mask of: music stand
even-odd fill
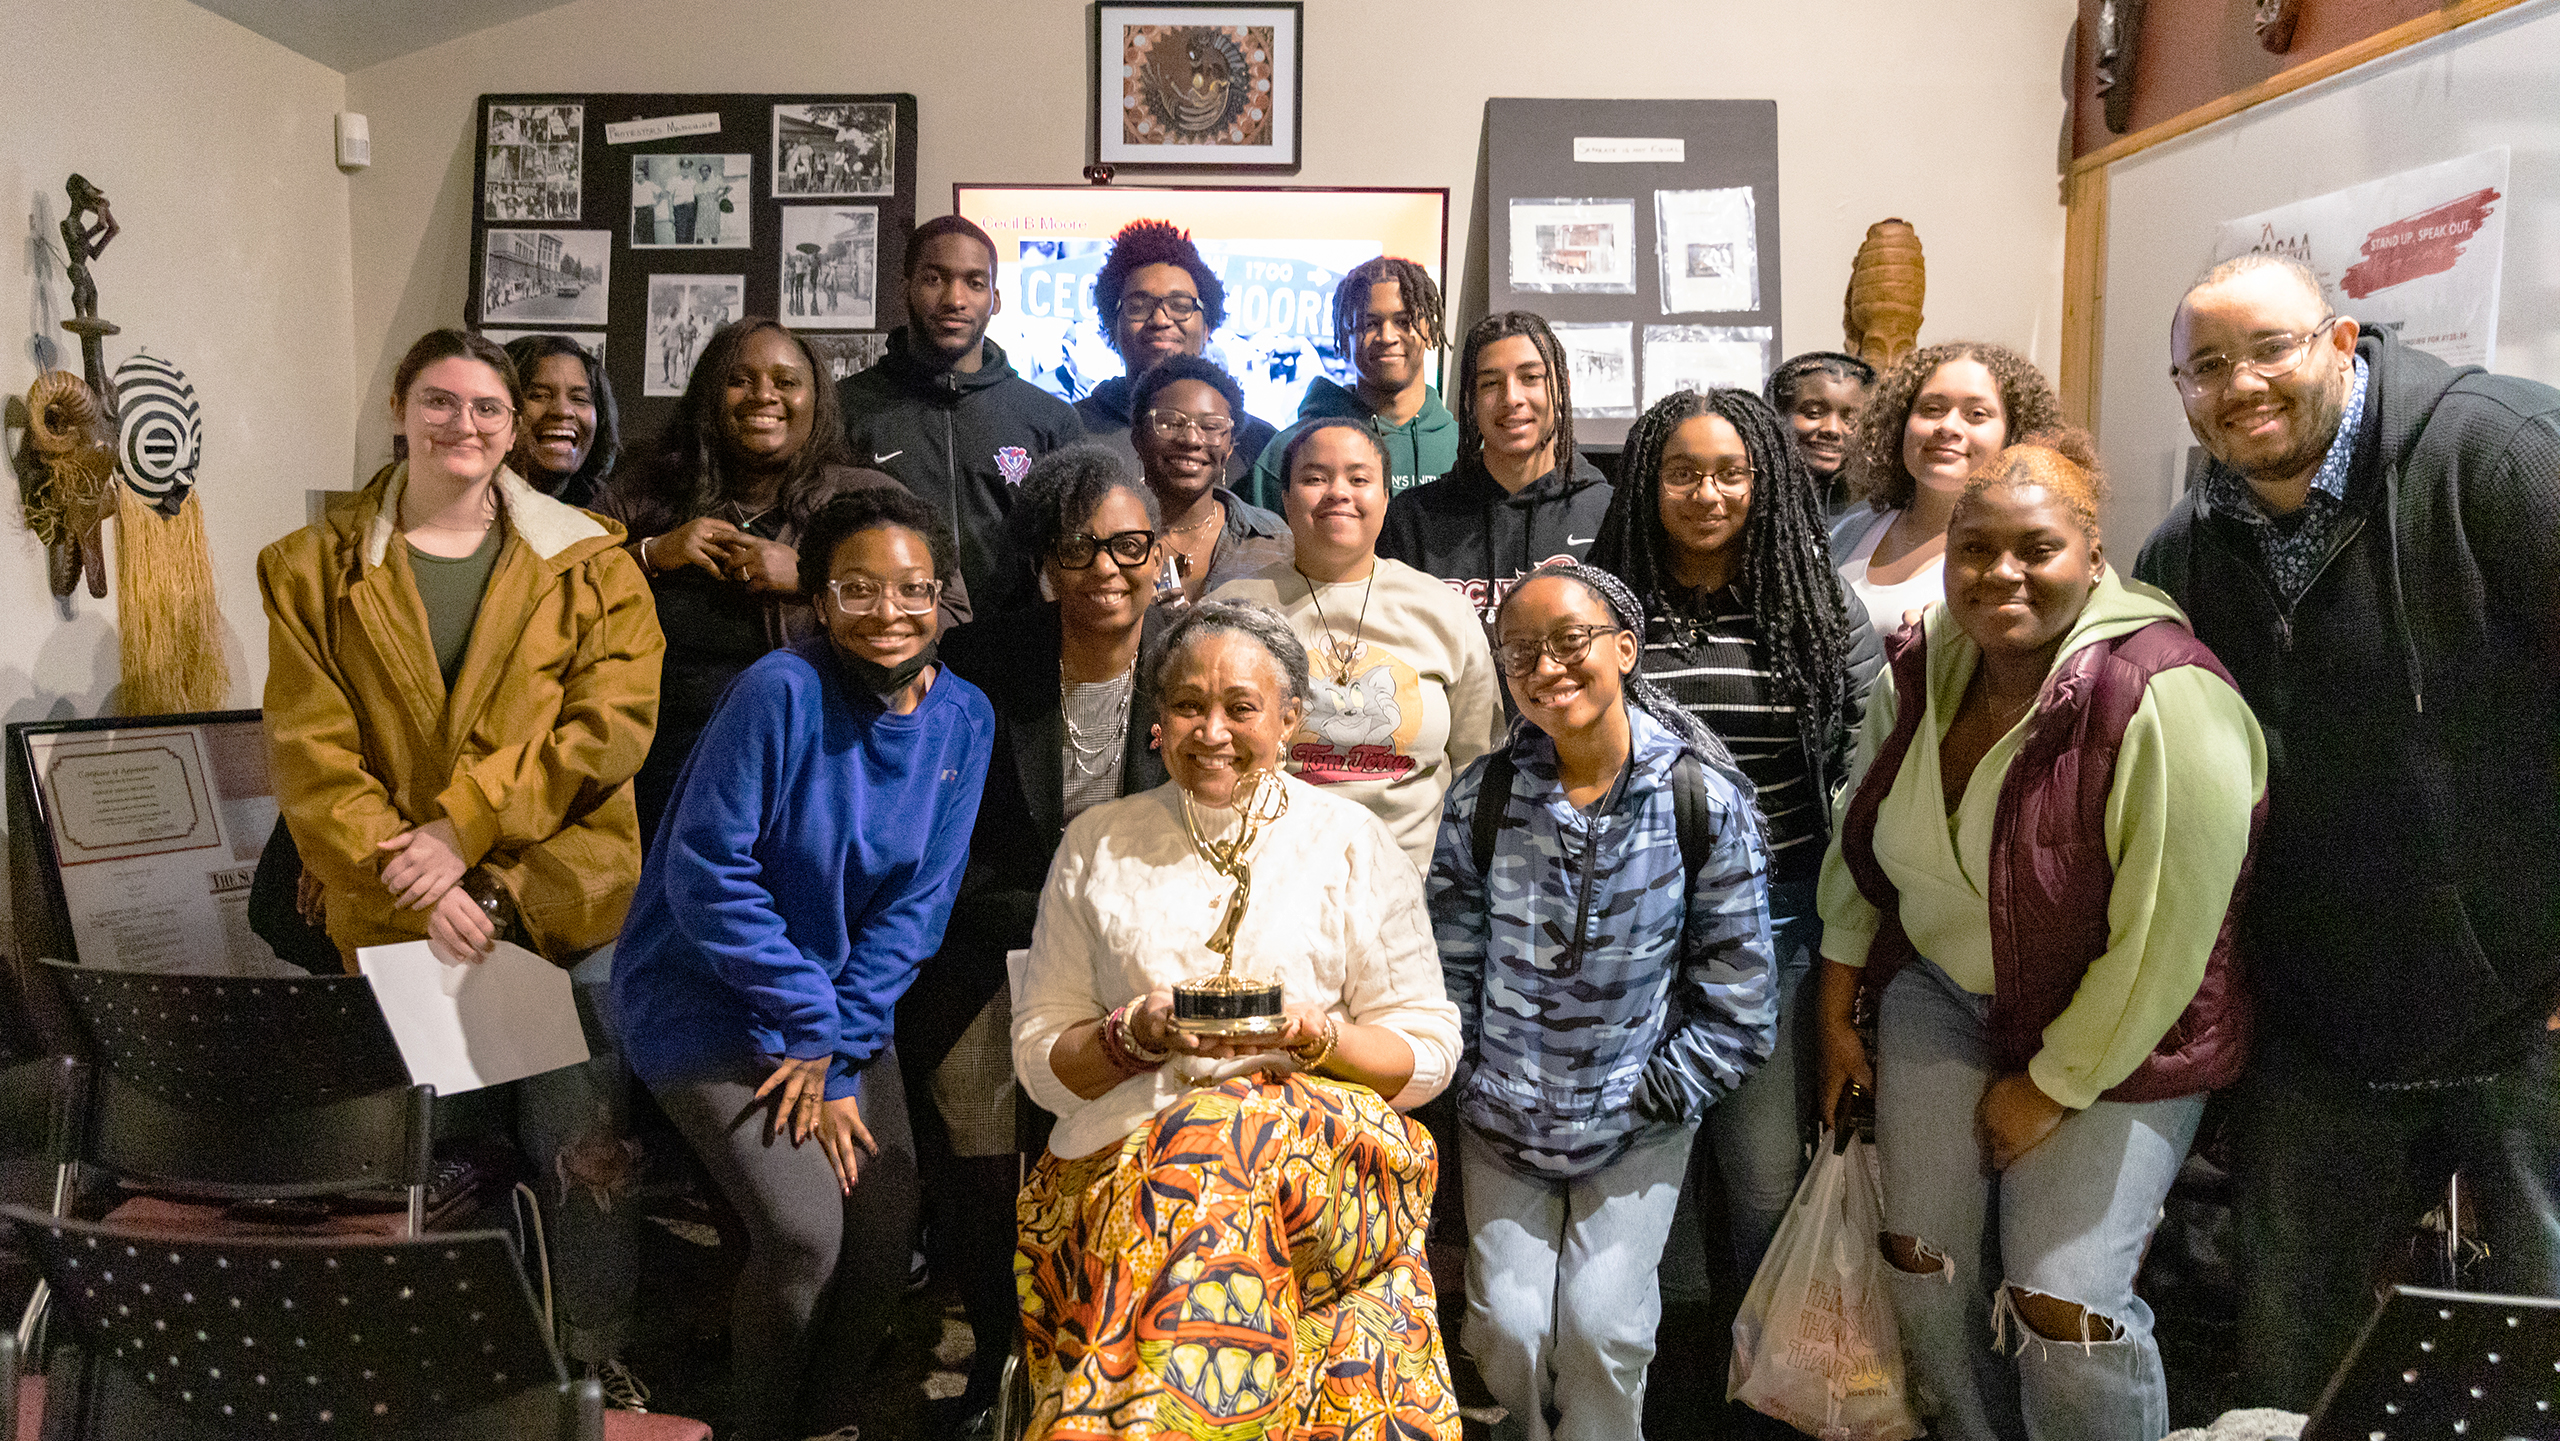
[[[2301,1434],[2301,1441],[2397,1441],[2401,1438],[2560,1438],[2560,1300],[2396,1286],[2377,1309],[2337,1374],[2333,1377]]]

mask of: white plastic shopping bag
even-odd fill
[[[1912,1408],[1879,1248],[1880,1192],[1873,1143],[1860,1140],[1836,1151],[1826,1130],[1816,1157],[1743,1300],[1734,1327],[1728,1395],[1821,1441],[1910,1441],[1924,1434]]]

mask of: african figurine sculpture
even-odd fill
[[[1922,247],[1912,226],[1897,217],[1871,224],[1853,262],[1852,272],[1844,301],[1844,348],[1881,372],[1914,350],[1923,317],[1926,274]]]

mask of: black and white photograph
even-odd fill
[[[888,333],[876,332],[801,334],[802,338],[825,368],[831,381],[840,382],[879,362],[886,354]]]
[[[1647,408],[1677,391],[1688,390],[1703,394],[1718,386],[1759,392],[1769,372],[1775,331],[1769,326],[1731,327],[1659,325],[1644,326],[1642,403]]]
[[[1517,292],[1634,294],[1636,289],[1633,258],[1636,226],[1635,202],[1631,199],[1512,199],[1509,212],[1511,288]]]
[[[604,361],[607,337],[603,332],[582,332],[539,328],[523,329],[480,328],[479,334],[503,347],[520,339],[540,335],[556,335],[576,343],[595,356],[600,364]]]
[[[782,206],[780,270],[781,319],[790,327],[869,329],[877,325],[876,278],[878,244],[878,211],[876,206]]]
[[[1635,360],[1632,324],[1624,322],[1550,322],[1551,327],[1568,360],[1574,416],[1600,418],[1632,418],[1637,415]]]
[[[682,396],[693,367],[710,335],[721,326],[742,317],[744,276],[652,275],[649,280],[645,350],[642,358],[643,394],[652,397]]]
[[[664,154],[632,157],[631,249],[702,248],[744,249],[750,246],[751,177],[752,155]]]
[[[602,327],[607,323],[611,233],[601,230],[491,229],[486,234],[477,320],[483,325]]]
[[[891,195],[895,188],[896,107],[889,103],[778,104],[773,107],[773,194],[776,198],[797,199]]]
[[[545,105],[493,105],[488,108],[483,207],[486,221],[581,220],[583,104],[549,104]]]

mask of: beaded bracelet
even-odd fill
[[[1137,1042],[1125,1005],[1104,1017],[1098,1032],[1098,1039],[1110,1064],[1127,1074],[1137,1075],[1160,1067],[1170,1056],[1170,1050],[1151,1051]]]
[[[1299,1056],[1299,1067],[1302,1072],[1315,1072],[1334,1052],[1340,1031],[1340,1019],[1328,1014],[1321,1046],[1311,1058]]]

